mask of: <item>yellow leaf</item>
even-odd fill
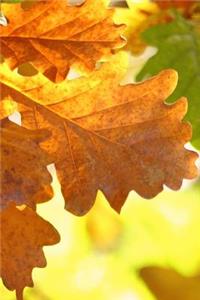
[[[0,101],[0,119],[3,119],[14,113],[16,110],[17,112],[17,103],[15,102],[11,99],[12,100],[7,99],[3,99],[5,100]]]
[[[137,1],[131,0],[127,1],[129,8],[117,8],[115,12],[114,19],[117,24],[126,24],[127,26],[124,34],[127,40],[126,49],[130,50],[135,54],[142,52],[146,47],[146,43],[142,40],[140,35],[144,30],[153,25],[158,23],[161,20],[158,16],[160,10],[157,4],[153,3],[149,0]]]

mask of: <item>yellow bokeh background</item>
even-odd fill
[[[33,289],[25,288],[25,300],[59,300],[68,299],[79,300],[93,299],[98,300],[102,299],[109,300],[152,300],[156,299],[137,272],[145,266],[158,266],[173,269],[184,277],[200,274],[200,240],[199,236],[200,224],[200,191],[198,183],[188,184],[179,192],[165,191],[152,200],[144,200],[135,193],[131,192],[119,216],[112,210],[101,192],[99,192],[94,207],[85,217],[76,217],[64,210],[64,200],[60,191],[60,185],[53,170],[53,186],[57,194],[51,201],[39,205],[38,213],[45,219],[51,222],[61,234],[61,242],[54,246],[43,248],[49,265],[44,269],[34,268],[33,277],[35,285]],[[15,300],[14,292],[8,292],[1,283],[0,288],[1,300]]]

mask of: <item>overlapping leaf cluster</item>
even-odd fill
[[[165,104],[165,100],[171,95],[177,84],[177,73],[172,69],[165,70],[149,80],[139,84],[119,85],[127,70],[127,58],[125,53],[120,51],[115,55],[115,50],[124,45],[122,34],[125,26],[113,23],[113,9],[105,7],[105,1],[89,0],[80,5],[72,6],[63,1],[38,1],[24,8],[19,4],[1,5],[9,25],[0,27],[2,62],[0,66],[1,98],[1,180],[2,184],[1,207],[1,275],[4,283],[8,289],[15,290],[18,300],[23,298],[23,290],[25,286],[33,286],[31,275],[33,267],[45,267],[45,260],[42,250],[42,246],[58,243],[59,235],[53,226],[36,214],[36,204],[47,201],[52,197],[51,180],[47,167],[50,163],[54,163],[65,201],[65,208],[76,215],[83,215],[92,207],[98,190],[103,191],[113,209],[120,211],[130,190],[134,190],[145,198],[152,198],[162,190],[164,184],[175,190],[180,188],[183,178],[193,179],[198,173],[194,163],[197,158],[197,153],[184,149],[184,144],[191,139],[191,126],[182,120],[187,110],[187,100],[182,98],[172,105]],[[21,112],[22,126],[14,124],[7,118],[15,111]],[[72,67],[84,76],[69,81],[68,75]]]

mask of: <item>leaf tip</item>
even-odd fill
[[[168,82],[171,83],[171,86],[173,90],[176,88],[178,81],[178,72],[174,69],[167,69],[162,72],[164,72],[165,80],[166,80],[170,81]]]

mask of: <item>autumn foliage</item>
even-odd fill
[[[190,8],[195,2],[196,1],[190,0],[168,0],[162,1],[158,0],[154,0],[154,2],[158,3],[158,4],[161,8],[168,9],[166,8],[176,7],[186,10]]]
[[[191,179],[197,176],[195,161],[198,156],[195,152],[187,150],[184,146],[192,137],[192,126],[183,120],[187,110],[187,99],[183,97],[170,105],[164,102],[176,88],[178,77],[177,72],[168,68],[146,81],[136,84],[120,85],[127,69],[127,54],[119,50],[125,43],[123,36],[125,25],[115,25],[113,18],[114,9],[105,7],[105,1],[87,0],[81,5],[71,6],[64,1],[38,1],[25,10],[20,4],[1,5],[9,25],[0,27],[2,62],[0,66],[1,102],[0,110],[1,114],[1,233],[1,276],[6,287],[11,290],[15,290],[18,300],[22,299],[24,286],[32,286],[31,272],[34,267],[44,267],[46,262],[42,250],[43,245],[51,245],[59,242],[59,235],[53,226],[39,216],[36,211],[37,204],[50,200],[53,195],[51,184],[51,176],[47,168],[49,164],[54,163],[65,201],[65,208],[76,215],[84,215],[93,206],[98,189],[102,191],[110,204],[116,211],[120,211],[130,191],[134,190],[144,198],[152,198],[162,191],[164,185],[178,191],[184,178]],[[21,127],[10,121],[8,116],[17,111],[21,113]],[[81,74],[80,78],[69,80],[68,75],[72,67]]]

